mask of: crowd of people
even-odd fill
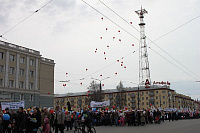
[[[7,107],[3,112],[0,107],[0,133],[37,133],[38,130],[44,133],[50,133],[54,131],[57,133],[59,132],[64,133],[64,130],[76,130],[82,122],[82,125],[87,126],[90,131],[91,126],[125,126],[123,125],[132,126],[143,126],[146,124],[150,124],[163,122],[167,120],[172,121],[180,119],[199,118],[199,114],[198,113],[170,111],[167,112],[162,110],[145,110],[147,111],[139,110],[109,110],[108,109],[102,110],[82,108],[84,109],[76,112],[74,111],[65,111],[61,110],[59,106],[56,106],[55,110],[48,110],[47,108],[39,109],[37,106],[32,109],[28,109],[24,110],[21,106],[16,113],[14,110],[10,110]]]

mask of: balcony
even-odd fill
[[[82,102],[79,102],[76,104],[81,105],[82,105]]]
[[[129,102],[134,103],[136,102],[135,99],[133,99]]]

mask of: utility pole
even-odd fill
[[[143,18],[144,18],[144,14],[145,14],[149,13],[144,9],[143,10],[141,6],[141,10],[135,11],[138,15],[140,19],[140,24],[139,22],[140,30],[140,35],[139,52],[139,85],[145,85],[145,88],[149,88],[151,84],[150,74],[149,65],[147,49],[146,41],[145,30],[145,24]]]

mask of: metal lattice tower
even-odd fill
[[[139,52],[139,84],[142,85],[149,85],[149,87],[151,83],[150,74],[149,65],[147,49],[146,41],[145,30],[145,24],[143,18],[144,18],[144,14],[145,14],[149,13],[144,9],[143,10],[141,6],[141,10],[135,11],[138,15],[140,19],[140,24],[139,22],[140,30],[140,35]]]

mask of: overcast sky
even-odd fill
[[[167,35],[155,41],[156,45],[152,44],[147,38],[147,44],[152,48],[148,50],[151,78],[152,81],[167,81],[171,82],[171,88],[180,93],[191,96],[193,99],[200,98],[200,83],[194,81],[200,80],[200,73],[199,69],[200,63],[200,36],[200,18],[192,19],[200,15],[200,0],[121,0],[101,0],[108,6],[121,16],[128,22],[132,22],[132,26],[126,23],[110,10],[97,0],[85,0],[86,2],[105,15],[100,14],[86,4],[81,0],[53,0],[53,1],[33,15],[25,21],[2,36],[8,40],[0,38],[4,41],[9,40],[12,43],[40,51],[41,56],[52,59],[56,62],[55,69],[55,94],[62,93],[86,91],[89,84],[92,80],[91,77],[101,79],[109,76],[110,78],[101,82],[105,85],[102,89],[115,89],[121,80],[125,87],[137,86],[129,82],[138,83],[138,77],[139,70],[138,66],[139,58],[138,50],[140,33],[133,28],[139,29],[139,18],[135,12],[140,9],[141,5],[149,12],[145,16],[144,20],[146,24],[145,31],[146,35],[149,39],[154,40],[180,26],[185,23],[187,24]],[[0,0],[0,34],[6,33],[5,32],[48,2],[48,0]],[[163,49],[174,58],[184,65],[184,67],[175,61],[156,46],[157,45]],[[58,81],[70,80],[65,87]],[[127,68],[122,67],[118,60]],[[119,24],[119,27],[113,23]],[[98,51],[95,53],[96,47]],[[162,58],[161,55],[167,59]],[[127,30],[130,34],[126,33]]]

